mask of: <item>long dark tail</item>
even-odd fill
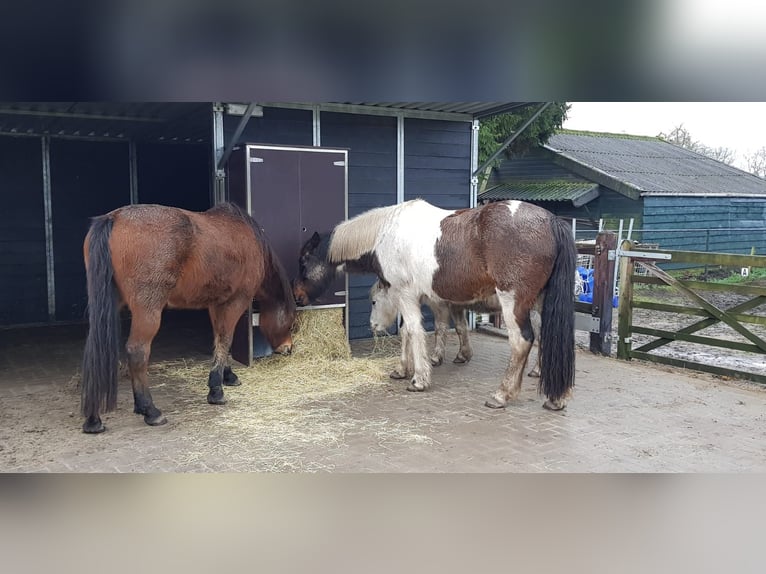
[[[542,314],[542,322],[540,339],[541,367],[540,388],[543,394],[553,401],[560,399],[574,386],[575,368],[574,309],[574,287],[577,253],[571,229],[563,220],[556,218],[552,222],[552,229],[556,242],[557,252],[552,273],[546,286]]]
[[[82,367],[81,410],[86,417],[98,416],[100,410],[109,411],[115,409],[117,396],[119,347],[120,331],[117,291],[113,279],[114,273],[109,244],[113,221],[108,215],[93,219],[90,229],[89,251],[87,278],[89,333],[86,340]]]

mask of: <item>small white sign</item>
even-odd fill
[[[742,268],[741,269],[741,276],[744,277],[748,277],[749,275],[749,267],[744,267]]]

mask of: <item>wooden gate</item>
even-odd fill
[[[617,357],[626,360],[636,358],[766,384],[766,375],[690,360],[665,356],[651,352],[675,341],[682,341],[761,355],[766,354],[766,340],[745,325],[766,326],[766,316],[751,314],[755,309],[766,303],[766,286],[734,285],[695,280],[679,280],[656,266],[658,262],[688,263],[701,266],[719,266],[739,268],[766,268],[766,256],[752,256],[717,253],[660,250],[648,252],[635,251],[635,243],[624,240],[619,251],[619,292]],[[690,325],[672,330],[633,324],[633,310],[638,308],[702,318]],[[688,304],[672,304],[638,300],[633,297],[635,284],[666,285],[684,295]],[[697,292],[726,292],[746,297],[747,300],[727,308],[719,308]],[[698,335],[702,330],[724,322],[747,342]],[[654,340],[633,349],[633,334],[649,335]],[[635,273],[636,264],[649,273],[643,276]]]

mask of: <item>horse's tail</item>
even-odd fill
[[[87,268],[87,282],[89,330],[86,341],[82,366],[81,411],[87,417],[98,416],[100,408],[109,411],[115,409],[117,397],[120,326],[119,321],[119,309],[109,242],[113,224],[113,218],[108,215],[94,218],[85,241],[88,247]]]
[[[540,340],[541,365],[540,382],[540,389],[544,395],[554,402],[566,396],[569,390],[574,386],[575,367],[574,310],[574,282],[577,258],[577,252],[571,230],[563,220],[555,217],[551,223],[556,245],[556,253],[553,269],[545,289]]]

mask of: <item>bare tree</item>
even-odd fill
[[[708,146],[694,139],[684,125],[682,124],[676,126],[668,133],[662,132],[656,136],[668,142],[701,154],[726,164],[731,165],[736,159],[736,152],[730,148],[721,146],[714,148]]]
[[[762,178],[766,178],[766,147],[762,147],[751,154],[744,155],[747,164],[748,170],[755,175]]]

